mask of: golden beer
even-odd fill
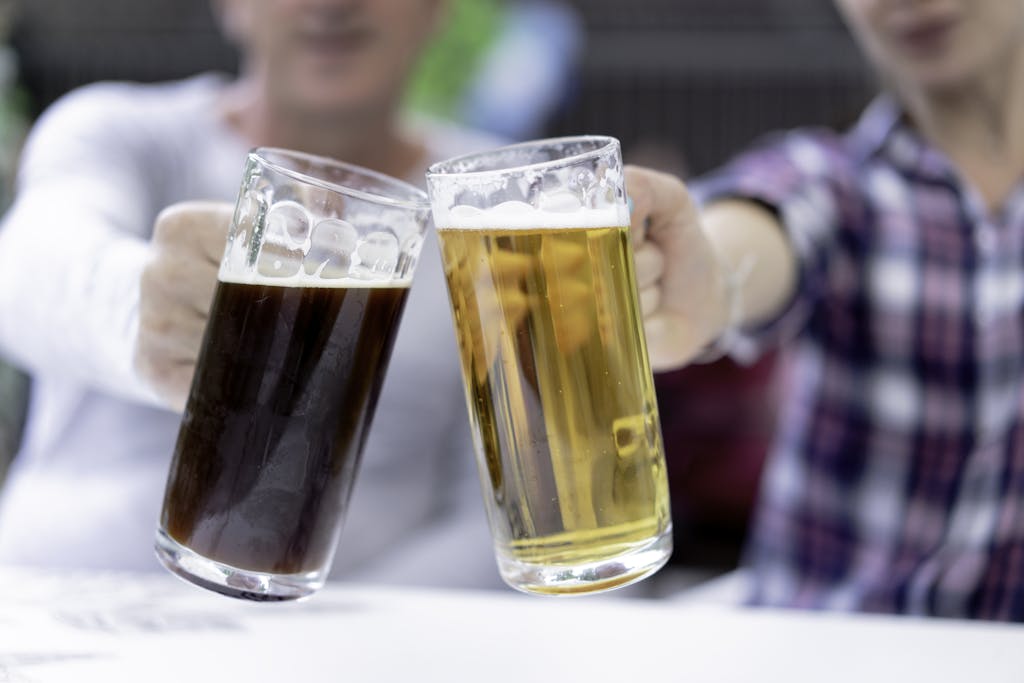
[[[635,286],[628,227],[507,228],[438,227],[438,231],[457,333],[471,419],[481,460],[482,481],[499,564],[506,579],[527,591],[554,593],[591,592],[632,582],[659,567],[669,553],[671,522],[660,426]],[[562,581],[563,570],[576,572],[580,582]],[[629,558],[609,571],[609,560]]]

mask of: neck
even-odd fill
[[[232,85],[222,101],[221,114],[227,124],[252,145],[282,147],[337,159],[401,178],[407,177],[416,171],[425,153],[421,145],[402,136],[399,131],[393,107],[382,107],[378,110],[371,110],[310,114],[285,105],[276,105],[254,79],[242,78]]]
[[[990,209],[1000,206],[1024,174],[1024,97],[1024,49],[1018,49],[1013,57],[985,76],[959,86],[936,90],[901,88],[900,94],[912,120],[925,137],[948,156],[963,178],[977,189]]]

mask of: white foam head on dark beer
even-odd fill
[[[487,209],[481,209],[467,205],[460,205],[435,213],[435,220],[438,230],[453,229],[533,229],[617,227],[629,225],[629,215],[625,206],[615,205],[598,208],[584,208],[572,193],[564,192],[542,197],[537,206],[517,201],[507,201]]]
[[[300,204],[283,200],[270,209],[262,236],[262,243],[254,263],[250,263],[250,235],[245,231],[239,231],[228,246],[217,278],[224,282],[290,287],[356,288],[407,287],[411,284],[411,266],[406,266],[402,275],[396,272],[404,252],[396,233],[406,236],[405,254],[418,253],[419,247],[411,241],[418,238],[416,224],[403,225],[399,222],[376,225],[364,220],[366,227],[362,233],[351,223],[338,218],[314,219]]]
[[[405,288],[411,285],[411,278],[400,280],[377,280],[348,277],[328,278],[307,274],[301,271],[293,275],[282,277],[267,276],[252,272],[242,273],[231,272],[222,267],[217,278],[220,282],[240,284],[301,288],[344,288],[348,289],[363,288]]]

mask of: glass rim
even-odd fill
[[[296,180],[357,199],[385,205],[395,208],[414,210],[426,210],[430,208],[428,195],[421,189],[407,182],[377,171],[324,156],[278,147],[258,147],[250,150],[248,157],[277,172]],[[358,175],[374,179],[386,186],[396,187],[416,197],[416,199],[403,199],[368,190],[357,189],[319,178],[287,166],[274,160],[270,155],[302,160],[324,166],[337,168]]]
[[[445,178],[482,178],[493,175],[498,176],[569,166],[604,155],[610,150],[619,146],[620,142],[616,137],[604,135],[575,135],[540,139],[517,143],[486,150],[464,154],[433,164],[428,168],[426,176],[430,180]],[[482,158],[511,150],[546,147],[573,142],[590,142],[601,143],[590,150],[568,155],[555,159],[486,170],[462,171],[444,170],[462,162],[476,158]]]

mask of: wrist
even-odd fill
[[[717,331],[711,339],[698,353],[691,362],[698,364],[704,364],[714,362],[733,353],[741,336],[740,330],[744,321],[745,312],[743,290],[753,268],[755,258],[748,254],[734,269],[718,256],[722,296],[720,323]]]

